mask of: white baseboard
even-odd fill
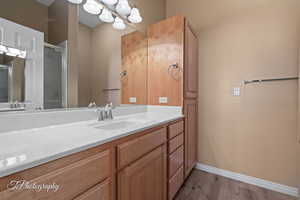
[[[261,179],[233,172],[221,169],[207,165],[199,163],[196,165],[196,169],[197,169],[214,174],[229,178],[235,180],[254,185],[267,189],[285,194],[296,197],[298,197],[298,189],[296,188],[287,186]]]

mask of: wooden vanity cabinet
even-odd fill
[[[56,200],[163,200],[172,199],[184,181],[184,151],[184,118],[176,121],[157,126],[147,130],[77,153],[10,175],[0,179],[0,200],[37,200],[41,199]],[[13,180],[24,180],[39,184],[50,184],[55,183],[59,185],[59,190],[46,192],[45,191],[37,192],[33,190],[11,190],[6,187]]]
[[[184,99],[189,98],[197,99],[198,95],[198,40],[189,23],[183,16],[175,16],[151,25],[148,28],[148,105],[184,106]],[[167,102],[159,102],[160,97],[167,97]]]
[[[166,144],[157,148],[144,156],[132,164],[120,171],[118,175],[118,200],[166,200]]]
[[[198,40],[189,23],[183,16],[174,16],[155,24],[149,26],[148,31],[148,41],[149,45],[148,56],[148,104],[155,105],[182,106],[184,114],[186,118],[185,123],[185,134],[184,138],[185,142],[184,151],[185,156],[184,177],[187,177],[197,162],[197,156],[198,112],[198,108],[197,104],[198,98]],[[160,97],[166,97],[168,102],[161,102]]]
[[[190,173],[197,163],[197,146],[198,136],[197,138],[198,128],[198,114],[197,109],[198,111],[198,105],[197,100],[193,99],[188,99],[184,101],[184,106],[185,124],[185,170],[184,168],[185,173],[185,177],[187,177]]]
[[[166,186],[167,168],[167,152],[166,148],[167,134],[167,126],[154,130],[145,135],[118,145],[117,150],[118,170],[119,168],[118,177],[118,200],[166,200],[167,184]]]
[[[74,199],[79,200],[91,200],[95,199],[108,200],[112,200],[113,194],[112,180],[113,174],[113,149],[108,149],[101,147],[97,147],[47,163],[9,176],[0,179],[0,200],[36,200],[40,199],[59,200],[69,200]],[[38,191],[32,189],[10,190],[15,186],[12,181],[23,181],[23,180],[32,184],[39,185],[51,185],[55,183],[59,187],[57,191],[49,190],[48,192],[44,190]]]
[[[81,195],[75,198],[74,200],[111,200],[111,180],[109,179],[105,181],[104,182],[97,185],[87,191]]]
[[[185,160],[184,151],[185,147],[184,140],[185,135],[184,130],[184,120],[180,120],[170,124],[168,127],[168,200],[173,200],[176,194],[179,190],[184,181],[184,158]]]
[[[196,35],[193,31],[190,25],[186,19],[185,24],[185,35],[184,56],[184,99],[189,98],[195,99],[198,98],[198,64],[199,66],[198,59],[199,54],[198,51],[198,39]]]

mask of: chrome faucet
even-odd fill
[[[99,108],[97,109],[98,113],[98,121],[111,120],[113,119],[113,105],[114,104],[110,103],[108,104],[103,108]]]

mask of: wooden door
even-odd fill
[[[197,138],[198,132],[198,110],[197,99],[192,100],[192,99],[188,100],[185,100],[184,106],[185,122],[185,177],[187,177],[191,171],[195,166],[197,162],[197,144],[198,136]]]
[[[121,99],[122,104],[138,104],[147,105],[147,37],[142,33],[137,31],[132,33],[122,36],[122,57],[121,82],[122,88],[121,92],[122,100]]]
[[[121,200],[166,200],[166,188],[167,184],[166,179],[166,148],[164,144],[158,148],[127,167],[119,173],[118,178],[118,199]]]
[[[184,83],[184,98],[197,98],[198,94],[198,41],[197,37],[192,30],[189,24],[186,21],[185,36],[185,61],[184,74],[185,78]]]
[[[183,74],[184,40],[184,29],[185,19],[181,16],[176,16],[167,19],[156,24],[150,25],[148,29],[148,105],[159,105],[182,106],[183,102]],[[163,102],[163,100],[167,100],[167,102]],[[162,101],[159,101],[160,97]]]

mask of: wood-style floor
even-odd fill
[[[297,200],[295,198],[288,196],[272,191],[251,185],[240,182],[223,177],[197,170],[194,170],[184,185],[176,196],[175,200]]]

